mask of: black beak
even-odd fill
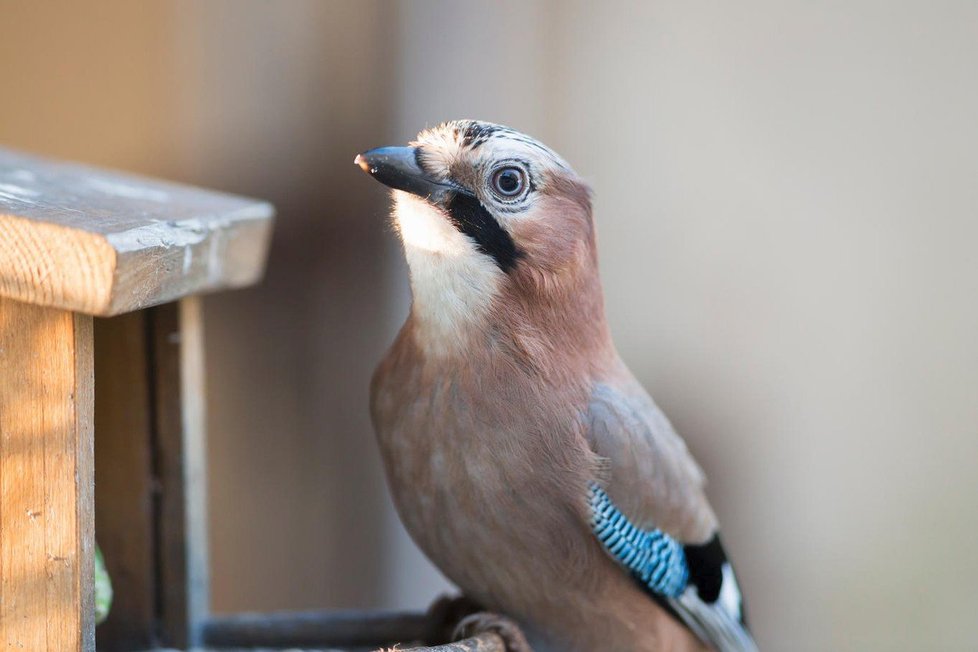
[[[428,197],[437,192],[451,188],[429,178],[419,164],[417,159],[418,149],[413,147],[381,147],[359,154],[353,162],[378,181],[394,189],[400,190],[423,197]]]

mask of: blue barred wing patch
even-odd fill
[[[589,497],[592,529],[608,553],[634,576],[652,591],[663,596],[675,598],[682,594],[688,582],[689,572],[683,546],[659,529],[644,530],[637,527],[618,509],[604,490],[592,482],[589,486]]]

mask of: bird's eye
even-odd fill
[[[525,173],[521,168],[509,166],[501,168],[495,171],[492,176],[492,188],[497,195],[504,198],[512,198],[521,194],[526,186],[526,178]]]

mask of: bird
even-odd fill
[[[466,596],[489,611],[513,618],[535,652],[650,652],[715,649],[724,652],[756,651],[735,573],[721,543],[717,518],[706,496],[704,474],[673,426],[618,355],[609,331],[600,279],[590,188],[562,157],[534,138],[502,125],[476,120],[452,120],[424,130],[406,146],[372,148],[354,159],[362,170],[392,190],[392,224],[404,247],[412,299],[408,317],[371,378],[370,411],[388,484],[398,514],[415,543]],[[511,637],[511,652],[523,644]]]

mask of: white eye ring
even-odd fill
[[[527,186],[526,172],[522,168],[512,165],[509,165],[499,168],[492,173],[490,186],[492,190],[496,195],[505,200],[514,198],[522,194]]]

